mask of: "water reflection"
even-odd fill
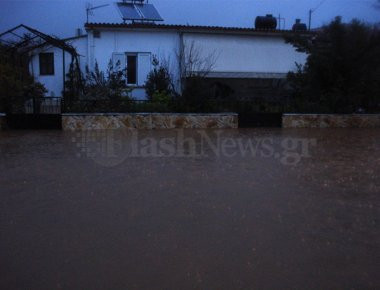
[[[132,132],[99,132],[93,135],[81,132],[37,131],[9,131],[0,133],[0,260],[1,270],[0,289],[24,288],[37,289],[68,288],[154,288],[184,289],[193,288],[222,289],[249,288],[304,288],[306,284],[319,288],[376,288],[379,284],[377,270],[380,176],[380,130],[372,129],[295,129],[249,129],[245,130],[207,131],[204,136],[195,131],[138,131],[136,150]],[[297,163],[287,164],[280,161],[285,152],[302,156]],[[239,142],[253,141],[243,155]],[[299,140],[285,145],[284,140]],[[307,148],[300,146],[309,141]]]

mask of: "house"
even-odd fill
[[[177,90],[180,90],[183,73],[183,63],[190,49],[202,63],[191,67],[191,71],[195,72],[204,70],[206,78],[214,80],[222,80],[239,87],[248,87],[256,80],[283,80],[288,72],[296,69],[296,63],[303,64],[306,60],[306,54],[297,52],[291,44],[285,43],[284,34],[289,32],[284,30],[229,27],[160,24],[150,21],[133,21],[126,23],[125,18],[123,23],[86,23],[84,27],[86,31],[86,35],[78,35],[65,41],[75,48],[79,55],[80,68],[84,72],[86,65],[92,71],[97,63],[101,71],[105,71],[110,60],[127,68],[127,84],[133,88],[132,97],[136,99],[146,99],[144,85],[148,74],[152,68],[152,60],[154,56],[168,65]],[[61,96],[64,85],[64,77],[68,70],[71,62],[69,53],[64,53],[62,49],[50,45],[34,51],[30,66],[30,71],[37,80],[45,85],[50,95]]]

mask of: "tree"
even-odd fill
[[[35,81],[33,77],[29,73],[28,67],[29,59],[24,55],[19,54],[10,47],[4,45],[0,45],[0,111],[10,112],[8,113],[23,112],[25,103],[28,99],[35,98],[43,98],[47,91],[46,88],[40,83]]]
[[[342,23],[341,18],[337,17],[329,25],[325,26],[316,34],[287,36],[287,41],[292,43],[299,51],[309,53],[305,66],[298,65],[298,70],[288,74],[288,80],[293,89],[294,96],[295,110],[302,111],[317,112],[350,113],[364,110],[369,112],[380,111],[380,31],[376,28],[355,20],[348,24]]]
[[[196,45],[195,41],[184,41],[182,46],[177,53],[177,57],[179,61],[180,67],[180,75],[181,79],[187,78],[198,77],[206,77],[207,75],[214,67],[218,58],[218,56],[215,50],[205,55],[203,51],[200,47]]]
[[[69,112],[96,112],[100,111],[105,112],[116,112],[127,108],[130,104],[129,92],[130,93],[132,89],[126,85],[126,69],[115,69],[111,59],[105,72],[100,70],[97,61],[93,71],[86,67],[85,75],[83,76],[79,69],[75,69],[71,66],[67,75],[66,86],[65,85],[66,90],[64,94],[65,98],[65,111]],[[114,65],[119,68],[119,62]]]
[[[200,79],[204,78],[211,72],[215,65],[218,58],[218,56],[215,50],[210,53],[206,54],[203,51],[200,47],[196,45],[195,40],[191,41],[182,41],[182,44],[176,54],[177,59],[179,64],[179,72],[181,84],[181,91],[186,90],[186,79]]]
[[[377,1],[373,4],[375,8],[380,9],[380,0],[375,0]]]
[[[70,65],[68,73],[66,75],[64,90],[62,94],[63,94],[63,98],[65,106],[65,110],[69,109],[70,105],[77,101],[83,95],[84,91],[83,75],[77,63],[72,62]]]
[[[84,86],[84,98],[89,99],[103,100],[118,101],[122,98],[128,97],[128,93],[130,92],[130,88],[126,84],[126,76],[125,69],[121,70],[115,70],[112,63],[112,60],[110,60],[106,72],[100,70],[97,62],[96,61],[94,71],[90,71],[88,67],[86,67],[86,72]],[[120,64],[116,64],[117,67]]]
[[[181,47],[176,53],[179,65],[180,78],[181,84],[181,99],[191,107],[196,110],[200,110],[203,105],[212,97],[209,86],[206,84],[205,79],[213,69],[218,58],[218,54],[215,50],[209,53],[205,53],[202,48],[196,45],[195,41],[183,41]]]
[[[153,70],[148,74],[146,83],[145,84],[146,92],[150,100],[158,101],[154,99],[163,99],[170,100],[174,92],[174,87],[171,76],[169,70],[168,63],[170,62],[163,60],[160,62],[156,56],[153,56],[153,60],[152,62],[153,66]]]

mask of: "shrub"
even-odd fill
[[[41,83],[35,81],[33,77],[29,73],[27,63],[28,63],[26,58],[14,52],[12,58],[8,52],[10,47],[0,45],[0,111],[11,112],[15,113],[18,112],[23,112],[25,101],[33,97],[36,98],[40,98],[44,96],[47,91]]]
[[[146,84],[145,82],[145,87],[147,95],[150,100],[156,99],[161,96],[165,95],[164,100],[167,96],[170,99],[174,92],[172,83],[172,79],[169,72],[168,66],[161,64],[155,56],[153,56],[153,60],[152,62],[153,66],[153,70],[148,74]]]
[[[78,64],[71,63],[69,69],[68,73],[66,74],[65,87],[63,92],[62,93],[66,109],[70,110],[69,107],[79,100],[79,98],[83,96],[84,90],[84,79],[83,75],[78,66]]]
[[[71,67],[67,76],[65,96],[65,111],[108,112],[116,112],[120,110],[126,110],[130,102],[129,94],[131,90],[126,83],[126,78],[125,69],[121,70],[115,70],[110,59],[106,72],[101,71],[97,62],[95,65],[94,71],[90,71],[87,66],[84,78],[79,71]]]
[[[152,98],[152,102],[157,103],[165,104],[169,104],[172,99],[170,95],[165,91],[155,91],[153,94]]]
[[[308,53],[307,63],[303,66],[299,66],[297,71],[288,74],[288,80],[293,90],[294,111],[311,112],[350,113],[364,110],[368,112],[380,110],[380,30],[355,20],[348,24],[342,23],[341,18],[337,18],[315,35],[303,36],[298,35],[290,37],[287,40],[295,45],[299,51]]]
[[[121,100],[122,98],[126,98],[131,90],[126,84],[126,77],[125,70],[114,70],[114,68],[111,59],[106,72],[105,73],[99,69],[98,63],[95,64],[94,71],[90,71],[86,66],[86,73],[84,85],[84,98],[89,99],[107,99],[115,101]]]

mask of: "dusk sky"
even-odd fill
[[[329,21],[338,15],[342,16],[344,21],[347,22],[354,18],[373,23],[380,22],[380,9],[375,9],[376,0],[310,0],[304,1],[294,0],[172,0],[150,0],[149,2],[154,4],[164,19],[164,23],[173,24],[208,25],[226,26],[253,27],[255,16],[272,13],[277,16],[279,14],[286,19],[286,28],[290,28],[296,17],[307,23],[309,9],[319,7],[313,14],[312,27],[318,27]],[[116,1],[102,0],[0,0],[0,33],[21,23],[34,27],[44,32],[62,37],[73,36],[76,28],[82,28],[86,18],[85,7],[87,2],[95,6],[105,4],[111,5],[94,11],[94,15],[90,17],[90,22],[122,22],[114,5]]]

